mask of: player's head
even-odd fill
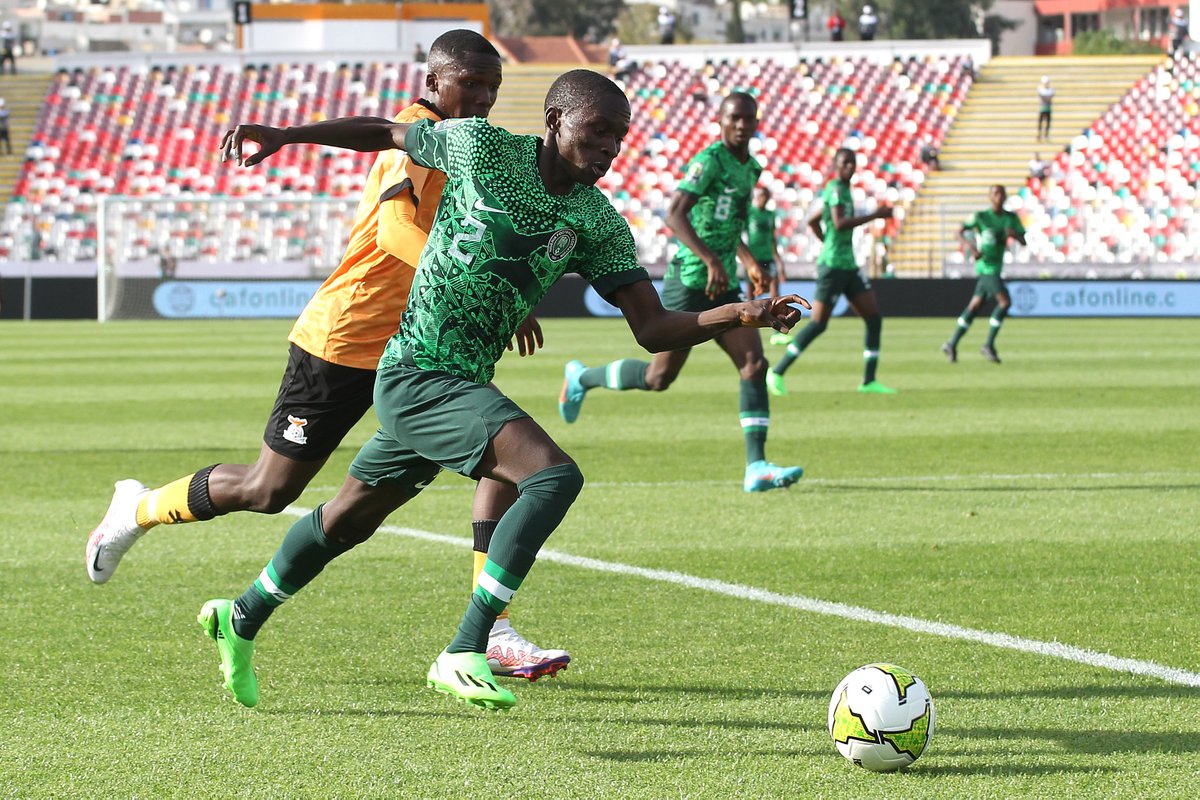
[[[501,60],[497,51],[484,37],[473,31],[457,28],[442,34],[432,43],[427,57],[425,86],[427,99],[435,105],[441,113],[449,118],[472,117],[487,117],[495,102],[502,78]]]
[[[743,150],[748,148],[749,142],[757,130],[758,120],[758,105],[754,97],[744,92],[733,92],[724,98],[719,108],[719,121],[723,143],[732,150]]]
[[[766,207],[770,198],[770,193],[766,186],[759,185],[754,189],[752,201],[755,207],[761,209]]]
[[[840,180],[849,181],[855,173],[857,164],[857,156],[855,152],[848,148],[841,148],[836,151],[834,158],[834,169],[837,176]]]
[[[1002,210],[1007,198],[1006,190],[1004,186],[997,184],[990,187],[989,196],[994,211],[998,212]]]
[[[563,74],[550,86],[545,99],[546,145],[551,147],[572,179],[586,185],[594,185],[608,170],[620,150],[624,138],[628,133],[630,121],[630,105],[623,91],[610,79],[592,70],[576,69]]]

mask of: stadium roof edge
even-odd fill
[[[863,59],[879,63],[888,63],[898,58],[921,57],[931,55],[954,57],[969,56],[976,66],[981,66],[992,57],[990,39],[947,39],[943,40],[890,40],[867,42],[810,42],[739,44],[631,45],[625,47],[628,56],[635,61],[674,61],[693,67],[699,67],[710,61],[725,61],[746,58],[767,59],[793,64],[803,60],[841,58]]]

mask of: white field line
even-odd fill
[[[860,622],[871,623],[949,638],[975,642],[995,647],[1052,657],[1119,672],[1153,677],[1168,683],[1200,688],[1200,674],[1151,662],[1119,657],[1055,642],[1046,642],[994,632],[969,628],[796,595],[787,595],[753,587],[666,570],[651,569],[542,549],[537,559],[594,571],[631,576],[737,598]],[[471,539],[400,526],[384,525],[379,530],[393,535],[460,547],[471,547]],[[284,513],[299,517],[312,513],[310,509],[290,505]]]
[[[1158,479],[1167,478],[1188,479],[1200,477],[1200,471],[1149,471],[1143,472],[1034,473],[957,474],[917,476],[882,476],[834,478],[804,478],[797,486],[815,485],[830,486],[852,486],[864,484],[922,484],[980,482],[1077,480]],[[738,480],[709,480],[628,481],[586,481],[586,488],[641,488],[674,487],[738,486]],[[440,485],[436,482],[424,491],[449,491],[474,490],[473,484],[466,482]],[[339,486],[310,486],[307,491],[331,496]]]

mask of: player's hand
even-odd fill
[[[751,286],[751,297],[760,296],[769,292],[771,284],[771,280],[756,261],[752,262],[748,261],[745,264],[746,274]]]
[[[519,326],[513,339],[508,343],[507,348],[510,352],[514,350],[514,343],[520,356],[532,355],[538,349],[542,348],[544,344],[543,333],[539,323],[531,313]]]
[[[811,310],[811,303],[800,295],[791,294],[775,298],[766,298],[738,304],[738,314],[741,327],[772,328],[781,333],[788,333],[802,318],[802,310],[797,305],[807,310]]]
[[[711,298],[715,298],[725,293],[729,290],[729,281],[728,276],[722,265],[716,263],[715,260],[711,262],[706,260],[708,272],[706,287],[705,291],[707,296]]]
[[[978,247],[971,247],[971,254],[973,259],[978,260],[981,256],[981,252]]]
[[[891,206],[880,206],[874,213],[875,219],[891,219],[895,213]]]
[[[280,150],[286,144],[283,129],[257,124],[241,124],[232,130],[226,131],[222,139],[220,151],[222,161],[232,160],[239,166],[254,166]],[[243,145],[248,141],[256,143],[259,147],[257,152],[247,156],[243,152]]]

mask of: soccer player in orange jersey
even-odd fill
[[[87,540],[86,561],[89,578],[99,584],[110,579],[127,550],[153,527],[201,521],[237,511],[277,514],[300,496],[350,430],[371,407],[376,368],[387,341],[398,329],[418,262],[445,185],[444,173],[414,164],[401,150],[380,153],[370,172],[345,255],[302,312],[291,331],[289,359],[256,463],[212,465],[153,490],[130,478],[118,482],[107,514]],[[485,38],[469,30],[454,30],[435,40],[428,55],[425,96],[395,116],[395,122],[488,116],[502,79],[501,57]],[[519,635],[503,617],[493,627],[487,651],[494,674],[535,679],[564,668],[571,658],[564,650],[542,650]],[[475,578],[479,576],[496,523],[516,498],[515,487],[484,478],[478,482],[473,510]],[[540,346],[541,333],[532,317],[516,336],[522,356]]]

